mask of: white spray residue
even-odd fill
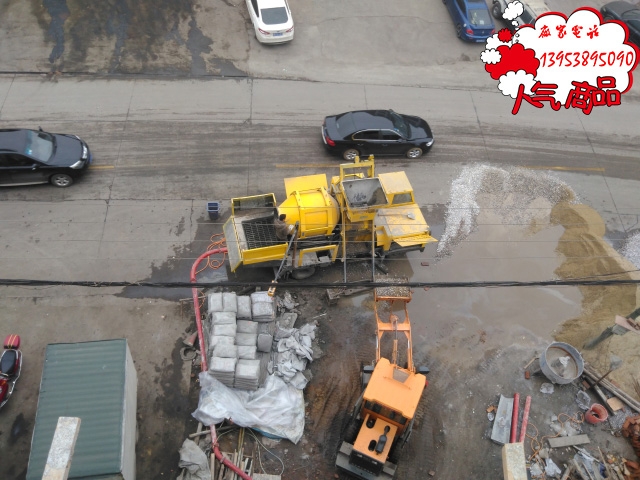
[[[500,218],[503,224],[520,225],[524,228],[528,227],[540,212],[534,206],[539,205],[542,198],[550,207],[561,201],[576,201],[576,193],[563,181],[546,173],[517,167],[499,167],[481,164],[476,164],[463,168],[458,178],[453,181],[446,216],[446,227],[438,246],[438,254],[449,254],[454,247],[474,230],[480,210],[478,198],[482,194],[488,194],[490,203],[488,207]]]

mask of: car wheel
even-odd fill
[[[423,150],[421,148],[417,147],[413,147],[406,152],[406,157],[412,159],[418,158],[419,157],[423,154]]]
[[[458,38],[461,38],[462,36],[462,28],[461,24],[457,24],[456,27],[456,34]]]
[[[73,179],[70,175],[58,173],[51,176],[50,179],[50,183],[56,187],[65,188],[73,184]]]
[[[499,3],[497,3],[497,2],[493,4],[491,11],[492,11],[492,15],[497,19],[501,19],[502,17],[502,12]]]
[[[611,21],[615,19],[610,15],[605,15],[604,18],[605,21]]]
[[[345,150],[343,153],[343,159],[351,162],[355,161],[355,158],[360,155],[359,154],[358,150],[352,148]]]

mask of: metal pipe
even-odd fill
[[[516,442],[518,426],[519,401],[519,392],[514,394],[513,404],[512,421],[511,426],[510,439],[510,443],[514,443]]]
[[[372,235],[371,240],[372,244],[371,245],[372,273],[372,282],[375,282],[375,229],[375,224],[372,220]]]
[[[531,401],[531,396],[527,396],[525,401],[525,405],[524,409],[519,440],[520,443],[524,442],[526,435],[526,431],[528,424],[528,418],[530,409]]]
[[[207,371],[208,369],[206,358],[206,351],[204,343],[204,337],[198,295],[198,289],[192,286],[192,295],[194,303],[194,309],[199,340],[199,344],[202,358],[201,365],[201,371]],[[213,452],[220,463],[225,465],[244,480],[252,480],[251,477],[244,472],[230,461],[223,456],[219,449],[215,425],[210,425],[210,429]],[[227,252],[227,248],[225,247],[208,251],[199,256],[191,267],[190,276],[191,283],[195,283],[196,279],[197,269],[202,260],[212,255]]]

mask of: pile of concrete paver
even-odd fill
[[[208,297],[208,309],[209,343],[208,348],[209,360],[209,374],[229,387],[247,390],[256,390],[266,375],[266,366],[273,341],[272,332],[276,309],[272,298],[265,292],[256,292],[248,296],[239,296],[232,292],[210,293]]]

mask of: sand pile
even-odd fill
[[[583,346],[588,341],[599,336],[604,329],[613,325],[615,315],[628,315],[640,305],[640,289],[638,285],[622,285],[618,286],[583,286],[579,287],[583,296],[581,316],[564,322],[558,329],[554,339],[571,344],[580,350],[585,360],[604,374],[609,368],[610,354],[615,354],[623,359],[623,365],[608,376],[631,396],[637,396],[633,386],[633,375],[640,380],[640,334],[630,332],[624,335],[615,335],[604,341],[591,350],[584,350]],[[636,266],[620,254],[604,240],[605,228],[604,222],[598,213],[586,205],[562,202],[555,205],[551,214],[551,222],[564,226],[565,232],[559,242],[557,251],[565,256],[565,261],[555,272],[562,279],[640,279]]]

